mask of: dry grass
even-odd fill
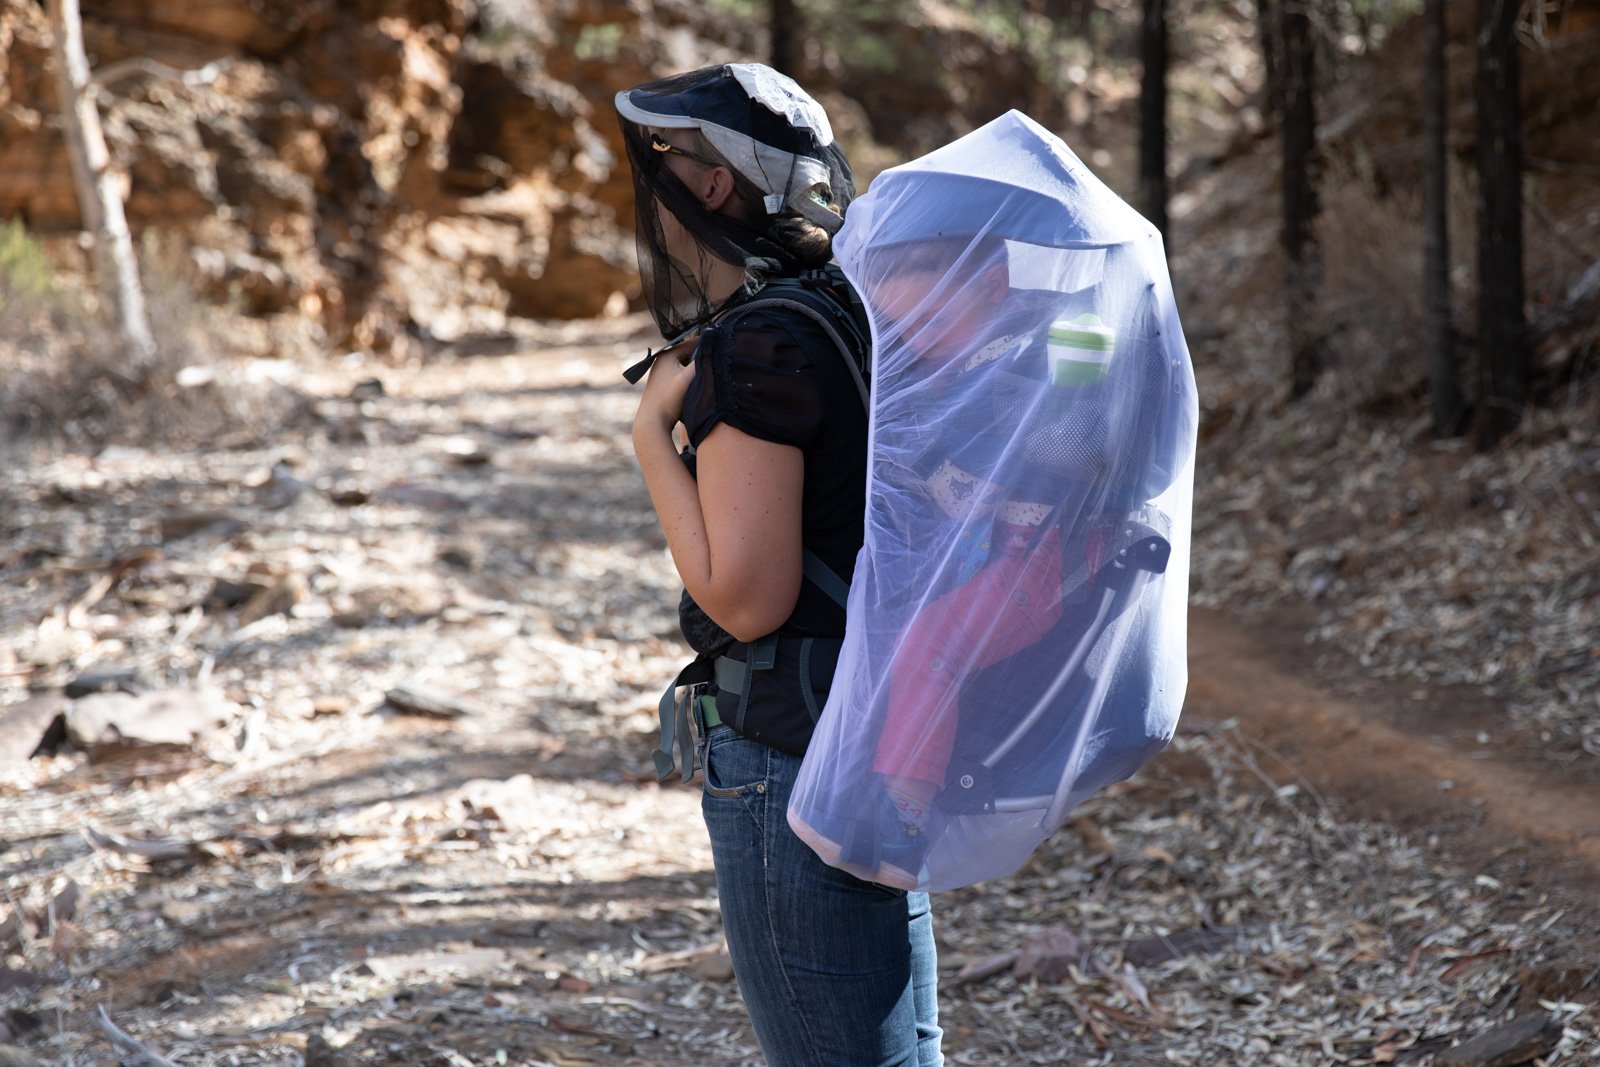
[[[1425,238],[1421,189],[1408,188],[1381,190],[1357,162],[1345,165],[1324,179],[1318,232],[1324,272],[1318,310],[1319,324],[1333,358],[1328,368],[1331,387],[1344,405],[1385,404],[1411,397],[1419,402],[1403,406],[1420,410],[1427,386],[1429,340],[1423,289]],[[1470,382],[1473,366],[1470,342],[1475,221],[1471,175],[1458,171],[1451,174],[1449,207],[1452,325],[1461,341],[1457,347],[1462,382]]]
[[[173,260],[157,258],[144,266],[144,281],[156,351],[153,360],[138,361],[114,325],[95,310],[92,296],[73,286],[7,286],[0,326],[0,440],[42,439],[87,446],[181,444],[245,433],[252,439],[293,417],[305,407],[298,396],[280,385],[223,384],[226,378],[204,374],[185,384],[184,368],[226,363],[238,355],[229,336],[225,310],[203,305],[187,273]]]

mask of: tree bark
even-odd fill
[[[1281,0],[1256,0],[1258,40],[1262,56],[1264,76],[1263,86],[1264,108],[1269,123],[1280,123],[1283,111],[1282,71],[1280,59],[1282,50],[1281,42],[1280,5]]]
[[[1427,322],[1429,379],[1434,437],[1440,439],[1458,436],[1463,430],[1465,416],[1452,323],[1448,221],[1448,157],[1446,137],[1448,111],[1445,0],[1425,0],[1423,15],[1424,68],[1423,73],[1425,161],[1423,190],[1425,235],[1424,291]]]
[[[1143,0],[1143,17],[1141,39],[1142,70],[1140,104],[1140,201],[1145,217],[1160,231],[1170,256],[1167,208],[1168,198],[1167,171],[1167,78],[1169,59],[1167,0]]]
[[[1066,27],[1071,34],[1081,37],[1088,37],[1095,5],[1093,0],[1044,0],[1044,13],[1052,22]]]
[[[93,235],[98,281],[137,366],[147,365],[155,352],[136,257],[121,195],[105,141],[83,42],[78,0],[48,0],[63,129],[84,228]]]
[[[1321,280],[1321,261],[1314,228],[1320,210],[1314,171],[1316,161],[1314,40],[1309,10],[1310,0],[1287,0],[1278,13],[1281,29],[1282,114],[1281,119],[1283,232],[1282,238],[1288,261],[1290,368],[1291,398],[1300,398],[1310,391],[1322,369],[1321,340],[1314,313]]]
[[[795,0],[770,0],[769,27],[771,42],[769,62],[773,68],[798,80],[801,76],[800,69],[804,44],[801,18]]]
[[[1477,0],[1477,161],[1479,181],[1478,228],[1478,341],[1479,393],[1474,422],[1475,446],[1483,450],[1493,447],[1518,426],[1526,400],[1529,375],[1529,356],[1524,304],[1521,174],[1523,165],[1519,67],[1515,29],[1520,0]]]

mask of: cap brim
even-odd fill
[[[649,97],[656,107],[679,108],[676,113],[669,110],[648,110],[635,103],[631,94],[638,90],[624,90],[617,93],[614,99],[615,108],[622,117],[639,125],[666,128],[693,129],[701,125],[701,121],[682,112],[680,103],[676,98],[657,95]]]

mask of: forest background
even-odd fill
[[[1483,834],[1477,877],[1515,888],[1472,907],[1539,910],[1517,893],[1593,884],[1600,780],[1600,147],[1600,7],[1591,2],[1427,4],[1443,19],[1440,123],[1429,128],[1426,5],[1405,0],[1285,2],[626,2],[619,0],[83,1],[83,32],[110,162],[143,279],[151,342],[131,336],[90,237],[64,131],[50,12],[30,0],[0,0],[0,745],[6,952],[13,1041],[93,1059],[97,991],[139,988],[123,1000],[157,1042],[178,1005],[245,978],[189,958],[251,909],[219,897],[203,917],[208,865],[264,862],[236,826],[265,821],[271,854],[334,873],[355,841],[375,840],[307,801],[240,812],[269,764],[319,751],[324,773],[357,777],[339,745],[417,744],[418,717],[386,718],[422,678],[438,714],[492,722],[525,699],[504,671],[476,671],[469,618],[486,617],[529,648],[520,676],[542,694],[524,750],[559,765],[565,738],[591,738],[583,707],[632,732],[681,652],[664,613],[672,586],[618,432],[629,397],[608,375],[651,339],[638,305],[628,176],[608,102],[617,88],[712,61],[771,57],[824,100],[865,188],[874,174],[1017,106],[1056,131],[1114,188],[1165,224],[1172,272],[1202,395],[1193,598],[1200,742],[1176,756],[1169,802],[1204,810],[1193,782],[1267,781],[1249,814],[1357,861],[1388,832]],[[1080,967],[1084,1001],[996,994],[1021,1019],[1002,1038],[971,1021],[971,1062],[1017,1061],[1121,1027],[1153,1052],[1218,1063],[1261,1040],[1298,1063],[1327,1037],[1354,1063],[1425,1057],[1500,1018],[1553,1017],[1558,1054],[1594,1047],[1573,1006],[1593,1001],[1594,916],[1551,905],[1535,919],[1462,934],[1451,959],[1500,961],[1473,974],[1488,992],[1407,991],[1432,1016],[1383,1024],[1340,1006],[1290,1039],[1242,1023],[1228,1032],[1140,1028],[1183,1015],[1170,1000]],[[1486,103],[1518,101],[1517,300],[1504,306],[1504,225],[1483,226]],[[583,936],[539,929],[565,1013],[534,1013],[567,1055],[615,1030],[582,1001],[606,967],[572,962]],[[213,730],[140,738],[128,706],[87,728],[88,694],[108,686],[135,700],[210,680],[223,704],[183,705],[237,743],[220,756]],[[544,863],[563,867],[545,824],[457,798],[405,827],[546,841]],[[1034,900],[1031,923],[1000,927],[975,897],[952,907],[1009,933],[944,946],[954,966],[1010,951],[1064,913]],[[363,1059],[442,1057],[408,1004],[409,1035],[324,1026]],[[1520,66],[1515,97],[1484,95],[1482,10],[1510,10],[1494,31]],[[1431,913],[1421,929],[1378,928],[1406,978],[1450,925]],[[1192,888],[1194,931],[1245,931],[1251,915]],[[295,979],[303,1025],[252,1031],[261,1056],[306,1055],[305,984]],[[1165,53],[1164,162],[1151,172],[1149,72]],[[658,966],[677,978],[708,936],[702,908]],[[1337,872],[1303,858],[1262,879],[1302,889]],[[489,905],[471,946],[529,939]],[[1270,782],[1238,754],[1246,736],[1285,759]],[[568,777],[613,779],[638,737],[608,765],[597,747]],[[1491,372],[1509,352],[1520,384],[1510,419]],[[76,926],[54,907],[70,885],[96,889]],[[240,1054],[189,1019],[193,1057]],[[1324,697],[1309,718],[1288,705],[1301,698],[1251,657]],[[405,796],[447,795],[450,761]],[[1454,369],[1458,404],[1440,415],[1442,367]],[[342,961],[314,979],[355,997]],[[213,808],[177,808],[172,789],[216,796]],[[1183,844],[1139,845],[1158,867]],[[635,881],[650,866],[632,853],[614,859]],[[1105,816],[1150,819],[1119,796]],[[1388,827],[1363,848],[1354,818]],[[1327,944],[1284,964],[1297,979]],[[1065,853],[1096,853],[1087,825]],[[1428,219],[1447,225],[1430,263]],[[1395,758],[1436,745],[1426,767]],[[373,882],[371,902],[409,891]]]

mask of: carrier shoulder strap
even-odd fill
[[[835,263],[821,268],[807,271],[798,276],[774,278],[754,297],[728,310],[717,321],[719,325],[730,324],[750,312],[762,309],[783,308],[800,313],[815,322],[830,339],[845,361],[864,407],[869,407],[870,351],[870,333],[864,306]]]
[[[837,263],[807,271],[798,276],[773,279],[755,297],[731,309],[718,320],[719,324],[729,324],[751,311],[767,308],[782,308],[798,312],[815,322],[827,335],[845,361],[864,407],[870,409],[868,381],[870,377],[870,335],[865,308]],[[803,574],[841,608],[845,607],[849,584],[810,549],[805,549],[803,559]]]

